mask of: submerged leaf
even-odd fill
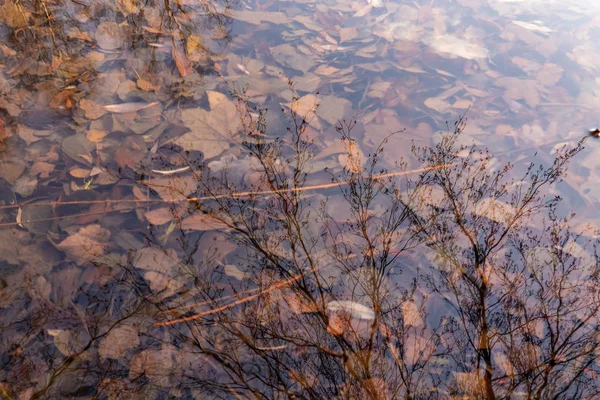
[[[70,236],[56,246],[60,250],[66,253],[72,259],[81,264],[90,261],[96,260],[104,254],[108,245],[108,240],[111,232],[103,228],[99,224],[95,224],[81,228],[74,234]]]
[[[327,309],[331,312],[337,312],[344,311],[349,312],[351,316],[358,319],[371,320],[375,319],[375,314],[372,308],[367,307],[359,303],[351,301],[339,301],[335,300],[337,301],[332,301],[327,304]]]
[[[108,334],[100,344],[99,349],[99,353],[102,358],[120,359],[127,350],[134,348],[140,343],[137,330],[132,326],[126,326],[117,327]]]
[[[182,229],[186,229],[202,231],[212,231],[214,230],[227,231],[230,229],[227,225],[220,221],[207,215],[201,214],[195,214],[183,219],[181,226]]]
[[[211,110],[209,111],[200,108],[186,109],[181,112],[181,119],[190,132],[186,133],[175,140],[174,143],[182,147],[186,150],[196,150],[201,151],[206,159],[214,158],[222,153],[230,147],[231,139],[231,135],[238,132],[240,123],[239,114],[235,103],[228,99],[223,99],[215,104],[211,100]]]
[[[125,113],[136,112],[159,104],[159,102],[146,103],[140,102],[132,102],[130,103],[126,103],[107,105],[104,106],[104,109],[110,112],[115,113]]]
[[[113,51],[119,49],[124,46],[125,42],[125,33],[123,28],[118,24],[114,22],[104,22],[99,24],[95,35],[96,42],[100,48],[109,51]]]

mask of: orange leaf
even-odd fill
[[[173,41],[172,55],[178,70],[181,77],[185,78],[187,76],[191,73],[191,64],[185,52],[184,48],[182,44],[178,39]]]

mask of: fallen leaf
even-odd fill
[[[85,178],[89,177],[90,173],[90,169],[75,167],[69,170],[69,174],[73,177],[76,178]]]
[[[90,130],[86,132],[86,136],[90,142],[96,143],[100,143],[104,137],[108,134],[108,132],[104,130],[94,129],[90,129]]]
[[[451,104],[437,97],[433,97],[425,100],[424,104],[428,107],[438,112],[443,114],[448,112],[451,108]]]
[[[129,377],[132,379],[137,379],[144,373],[151,383],[163,387],[170,387],[172,383],[170,379],[174,372],[173,370],[172,351],[163,349],[161,350],[144,350],[136,354],[132,359],[129,365]]]
[[[358,32],[356,27],[351,27],[347,28],[344,28],[340,29],[339,33],[340,37],[340,43],[344,43],[343,42],[352,40],[358,37]]]
[[[23,173],[27,167],[27,165],[24,161],[15,158],[15,159],[4,160],[0,160],[0,175],[4,180],[10,184],[14,184],[17,180]]]
[[[171,271],[173,267],[180,262],[174,249],[163,250],[156,247],[145,247],[138,250],[133,261],[133,266],[140,269],[160,272]]]
[[[373,7],[373,5],[372,4],[368,4],[368,5],[359,10],[354,14],[353,13],[353,17],[358,18],[362,17],[368,14],[369,14]]]
[[[341,166],[347,170],[353,173],[360,173],[360,172],[365,161],[365,157],[357,142],[353,140],[348,142],[346,146],[346,151],[338,156],[338,160]]]
[[[93,120],[97,119],[107,113],[106,109],[102,106],[96,103],[95,101],[87,99],[82,99],[79,103],[79,107],[83,110],[86,118]]]
[[[442,35],[434,36],[425,42],[438,52],[443,53],[446,58],[455,58],[460,57],[468,59],[476,59],[487,58],[489,54],[486,48],[472,41],[446,34],[447,35]]]
[[[114,22],[104,22],[99,24],[95,36],[96,42],[100,48],[104,50],[111,51],[117,50],[124,46],[125,42],[125,33],[123,28],[118,24]]]
[[[224,271],[225,275],[232,277],[238,280],[242,280],[248,278],[249,274],[248,273],[243,271],[238,267],[232,264],[228,264],[224,266]]]
[[[350,322],[351,318],[350,314],[346,311],[342,310],[343,311],[333,313],[329,316],[328,321],[327,332],[333,335],[338,336],[343,335],[346,330],[351,326]]]
[[[174,175],[182,173],[191,170],[190,166],[183,166],[185,167],[181,167],[172,169],[162,169],[164,170],[152,169],[151,171],[156,174],[166,176]]]
[[[359,303],[351,301],[339,301],[335,300],[328,303],[326,308],[331,312],[335,312],[346,311],[354,318],[366,320],[372,320],[375,318],[375,314],[372,308],[367,307]]]
[[[184,78],[188,76],[192,71],[192,67],[191,63],[186,54],[183,44],[179,40],[175,39],[173,40],[172,55],[174,60],[177,68],[181,77]]]
[[[285,104],[287,106],[293,111],[303,118],[307,118],[311,114],[316,112],[318,104],[318,99],[316,95],[312,94],[308,94],[304,96],[293,102]]]
[[[536,107],[540,101],[540,97],[538,91],[537,82],[533,80],[526,80],[513,77],[505,77],[496,79],[495,83],[499,86],[506,88],[506,96],[513,100],[524,100],[531,107]]]
[[[553,30],[540,24],[538,21],[532,22],[527,22],[523,21],[513,20],[512,23],[516,25],[532,31],[538,32],[546,34],[547,34],[554,31]]]
[[[405,326],[423,326],[423,320],[419,311],[418,307],[412,302],[404,302],[402,305],[402,309],[403,321]]]
[[[453,108],[462,109],[468,109],[470,106],[471,108],[472,103],[470,100],[464,99],[458,99],[452,106]]]
[[[299,293],[286,293],[284,297],[290,308],[295,314],[314,313],[319,311],[318,305],[313,302],[309,301],[303,294]]]
[[[187,199],[187,197],[196,191],[198,187],[197,181],[194,175],[190,174],[183,174],[185,175],[162,176],[151,178],[146,184],[157,193],[163,200],[172,201],[178,201]]]
[[[67,254],[67,256],[75,261],[80,265],[88,261],[93,261],[104,255],[108,246],[108,240],[111,232],[97,224],[93,224],[80,229],[74,234],[68,237],[55,247]]]
[[[138,136],[128,136],[114,153],[114,159],[118,166],[122,168],[128,167],[135,170],[140,164],[142,160],[147,154],[147,149],[142,137]]]
[[[144,215],[147,220],[150,224],[157,225],[162,225],[169,222],[173,220],[173,216],[170,207],[162,207],[157,209],[146,212]]]
[[[316,61],[312,58],[299,53],[295,47],[287,43],[270,48],[272,57],[280,64],[305,73],[315,65]]]
[[[38,161],[34,163],[29,172],[33,175],[39,175],[40,178],[47,178],[51,175],[49,174],[54,171],[55,165],[50,163]]]
[[[137,330],[133,326],[125,325],[113,328],[100,344],[99,349],[99,353],[102,358],[121,359],[127,350],[137,347],[139,345],[140,341]]]
[[[142,90],[145,91],[155,91],[159,89],[160,89],[160,87],[152,84],[150,81],[140,78],[139,78],[136,83],[137,87]]]
[[[554,86],[562,77],[564,70],[563,68],[555,64],[551,63],[546,63],[542,69],[537,72],[536,78],[542,85],[547,86]]]
[[[4,2],[0,7],[0,20],[7,25],[14,28],[24,28],[28,26],[28,22],[32,12],[28,10],[27,7],[23,7],[20,3],[12,2]]]
[[[133,102],[129,103],[125,103],[108,105],[103,106],[105,110],[114,113],[127,113],[136,112],[159,104],[159,102],[146,103],[140,102]]]
[[[335,125],[340,119],[349,118],[352,116],[353,107],[352,102],[346,99],[337,97],[333,95],[323,96],[319,101],[319,106],[317,115],[322,118],[330,124]]]
[[[22,247],[13,234],[12,230],[0,230],[0,260],[13,265],[17,265],[21,264],[21,260],[19,258],[19,249]]]
[[[482,216],[489,219],[502,224],[508,223],[509,219],[516,215],[517,211],[511,205],[495,199],[491,198],[486,198],[478,203],[474,213],[479,216]]]
[[[48,329],[47,331],[49,335],[54,337],[54,344],[59,351],[65,356],[71,356],[75,353],[82,351],[84,347],[88,344],[90,339],[88,333],[81,329],[74,330]]]
[[[183,219],[181,226],[182,229],[187,229],[201,231],[210,231],[214,230],[225,231],[229,231],[230,229],[227,225],[220,221],[207,215],[199,214],[195,214]]]
[[[96,145],[88,140],[86,136],[82,133],[66,137],[62,142],[62,149],[65,154],[70,158],[75,161],[84,163],[89,165],[92,161],[92,157],[91,153],[96,147]]]
[[[199,108],[185,109],[181,112],[181,118],[183,123],[190,131],[177,138],[174,143],[182,147],[186,150],[197,150],[202,152],[205,159],[210,159],[219,155],[229,148],[232,140],[232,134],[236,134],[239,130],[240,126],[239,114],[235,103],[228,99],[217,102],[209,100],[212,106],[210,111]]]
[[[38,185],[38,181],[37,177],[33,176],[29,176],[29,174],[24,174],[18,178],[12,186],[12,190],[23,197],[29,197],[34,192]]]
[[[257,11],[239,10],[231,10],[229,15],[233,18],[252,24],[259,25],[264,22],[279,24],[288,24],[291,20],[284,13],[280,12]]]

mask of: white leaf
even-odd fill
[[[140,102],[133,102],[129,103],[125,103],[108,105],[104,106],[104,109],[110,112],[115,113],[126,113],[135,112],[154,106],[159,104],[159,102],[146,103]]]
[[[327,304],[327,308],[330,312],[345,311],[350,313],[354,318],[368,320],[372,320],[375,318],[375,314],[372,309],[361,304],[351,301],[339,301],[335,300],[337,301],[332,301]]]

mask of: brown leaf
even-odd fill
[[[118,1],[123,7],[127,13],[128,14],[134,14],[137,12],[136,1],[134,0],[118,0]]]
[[[55,165],[50,163],[38,161],[39,162],[34,163],[29,172],[33,175],[39,175],[40,178],[48,178],[51,172],[54,171]]]
[[[104,130],[95,129],[91,129],[85,133],[89,141],[94,143],[98,143],[102,142],[102,140],[108,133],[108,132]]]
[[[170,272],[174,266],[178,264],[179,260],[175,251],[172,249],[165,250],[154,247],[145,247],[138,250],[133,262],[133,266],[139,269],[162,272]]]
[[[5,1],[0,7],[0,21],[13,28],[23,28],[28,26],[28,22],[31,15],[31,11],[29,11],[27,7],[20,6],[19,3],[14,2],[10,1]]]
[[[504,77],[496,80],[495,83],[500,86],[506,88],[506,96],[514,100],[524,100],[531,107],[535,107],[540,103],[540,98],[538,92],[537,82],[532,80],[525,80],[512,77]]]
[[[22,175],[28,165],[23,161],[17,158],[10,160],[3,160],[0,163],[0,176],[10,184],[14,184],[15,181]]]
[[[551,63],[546,63],[543,68],[539,71],[536,76],[537,80],[543,85],[548,86],[552,86],[556,84],[562,77],[564,70],[563,68],[555,64]]]
[[[73,167],[69,172],[70,175],[75,178],[85,178],[89,177],[90,173],[90,169],[88,169],[77,167]]]
[[[138,166],[147,153],[147,149],[143,140],[140,136],[130,136],[125,139],[123,144],[114,152],[114,159],[118,166],[122,168],[127,167],[134,169]]]
[[[120,326],[113,329],[109,333],[100,344],[99,349],[99,353],[102,358],[120,359],[127,350],[137,347],[140,342],[137,329],[132,326],[124,325],[125,326]]]
[[[176,139],[174,143],[181,146],[186,150],[196,150],[201,151],[204,155],[205,159],[211,159],[221,154],[230,147],[231,139],[231,135],[238,132],[240,123],[238,110],[234,102],[228,99],[222,99],[215,93],[212,98],[209,92],[209,101],[212,109],[208,111],[200,108],[186,109],[182,111],[181,116],[182,122],[190,131]]]
[[[286,43],[271,48],[270,50],[273,57],[279,64],[301,71],[305,73],[315,65],[316,61],[312,58],[299,53],[295,47]]]
[[[105,254],[108,244],[108,240],[111,232],[103,228],[99,224],[95,224],[81,228],[74,234],[68,237],[55,247],[64,252],[72,259],[80,264],[97,259]]]
[[[173,370],[172,351],[164,349],[162,350],[144,350],[136,354],[132,359],[129,366],[129,375],[131,379],[139,378],[143,373],[153,384],[165,387],[171,387],[170,378],[174,371]]]
[[[161,87],[153,85],[150,81],[140,78],[139,78],[136,83],[138,88],[144,91],[154,91],[159,89]]]
[[[148,222],[154,225],[161,225],[169,222],[173,220],[173,216],[169,207],[163,207],[149,211],[144,214]]]
[[[341,311],[330,314],[328,320],[327,332],[333,335],[338,336],[343,335],[345,331],[351,327],[350,320],[351,322],[351,317],[349,313],[344,311]]]
[[[54,337],[54,344],[61,353],[65,356],[70,356],[81,351],[88,344],[90,339],[88,334],[83,330],[72,330],[52,329],[47,330],[49,335]]]
[[[295,314],[312,313],[319,311],[318,305],[314,303],[309,301],[305,296],[300,293],[285,293],[284,297],[290,308]]]
[[[21,245],[11,230],[0,230],[0,260],[13,265],[17,265],[21,263],[19,259],[19,249],[23,249]]]
[[[406,302],[402,304],[402,309],[403,321],[405,326],[423,326],[423,321],[420,312],[417,306],[412,302]]]
[[[346,99],[334,96],[335,95],[327,95],[319,100],[318,116],[322,118],[329,123],[333,125],[343,118],[350,118],[352,115],[352,111],[353,107],[352,102]]]
[[[188,229],[202,231],[213,231],[211,230],[227,231],[230,229],[227,225],[220,221],[207,215],[201,214],[195,214],[183,219],[181,227],[183,229]]]
[[[316,95],[312,94],[308,94],[293,102],[284,104],[289,107],[300,116],[304,118],[307,118],[317,111],[318,99]]]
[[[357,28],[355,27],[350,27],[348,28],[344,28],[340,29],[339,33],[340,37],[340,43],[341,43],[355,39],[358,35]]]
[[[124,46],[125,42],[125,32],[123,28],[118,24],[114,22],[104,22],[99,24],[95,36],[96,42],[99,47],[105,50],[109,51],[113,51],[119,49]]]
[[[186,174],[184,175],[163,176],[152,178],[147,184],[150,188],[157,192],[160,197],[164,200],[171,201],[187,200],[187,196],[195,192],[198,185],[195,177],[191,174]]]
[[[280,12],[257,11],[239,10],[230,10],[231,17],[251,24],[260,25],[263,21],[276,24],[288,24],[291,20],[284,13]]]
[[[82,99],[79,103],[79,107],[83,110],[86,118],[93,120],[97,119],[104,115],[107,112],[105,108],[95,102],[91,100],[86,99]]]
[[[181,77],[186,78],[192,71],[192,66],[190,61],[188,58],[183,45],[180,40],[175,39],[173,40],[172,55],[178,70]]]
[[[82,162],[87,164],[91,164],[92,160],[91,152],[96,148],[95,144],[89,141],[84,134],[80,133],[66,137],[62,142],[62,149],[65,154],[70,158],[78,162]]]

